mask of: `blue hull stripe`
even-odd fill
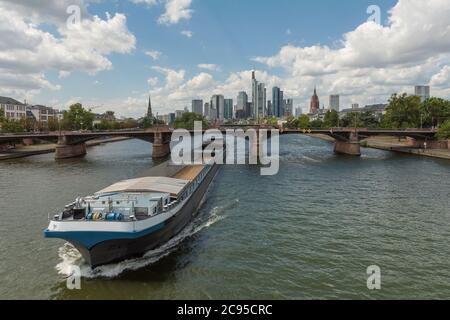
[[[64,232],[45,230],[43,235],[47,238],[58,238],[79,243],[89,250],[96,245],[102,242],[110,240],[127,239],[131,240],[139,238],[160,230],[164,227],[165,223],[163,222],[159,224],[147,229],[137,232],[113,232],[91,231],[62,231]]]

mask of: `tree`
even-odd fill
[[[442,124],[438,130],[438,135],[439,139],[444,139],[442,140],[449,139],[450,139],[450,120],[447,120],[446,122]]]
[[[450,101],[444,99],[432,97],[432,98],[425,100],[420,106],[420,110],[422,117],[422,125],[425,127],[434,127],[439,126],[439,124],[450,118]]]
[[[24,131],[30,132],[35,130],[42,131],[43,127],[44,127],[42,123],[38,122],[33,119],[29,118],[25,118],[20,120],[21,126],[26,130]]]
[[[409,96],[405,93],[400,96],[396,94],[392,95],[390,99],[389,98],[389,103],[386,109],[386,114],[384,118],[384,127],[399,128],[412,128],[420,126],[420,120],[421,116],[420,107],[421,103],[420,101],[420,97],[416,96]]]
[[[342,119],[340,121],[341,126],[344,127],[354,127],[356,126],[358,128],[364,127],[364,123],[361,121],[360,117],[360,113],[356,112],[348,112],[350,113],[346,113]]]
[[[363,127],[368,128],[376,128],[378,127],[380,123],[377,117],[373,112],[367,111],[362,113],[359,116],[359,120],[362,124]]]
[[[322,128],[324,124],[322,120],[318,119],[314,120],[310,122],[310,127],[313,128]]]
[[[129,129],[138,128],[139,126],[138,121],[134,120],[136,119],[129,118],[127,119],[121,123],[121,128],[124,129]]]
[[[275,126],[278,124],[278,119],[275,117],[274,116],[266,118],[264,122],[266,125],[270,125]]]
[[[193,130],[194,128],[194,123],[197,121],[201,121],[203,129],[207,128],[208,127],[208,123],[206,119],[201,115],[196,113],[188,112],[183,114],[181,118],[177,118],[174,123],[174,128],[177,129],[184,129]]]
[[[326,112],[324,119],[323,126],[326,127],[330,128],[331,127],[337,127],[339,123],[339,115],[337,111],[333,110]]]
[[[310,120],[308,116],[306,115],[301,115],[298,119],[298,127],[302,129],[304,129],[309,128],[310,124]]]
[[[59,129],[59,123],[58,119],[54,118],[49,118],[48,121],[48,130],[51,131],[58,131]]]
[[[1,131],[4,133],[18,133],[23,132],[26,130],[25,129],[21,123],[20,121],[5,119],[2,123],[1,127]]]
[[[140,127],[145,129],[153,127],[155,125],[163,125],[165,124],[164,121],[155,118],[149,117],[144,117],[141,122],[140,125]]]
[[[287,119],[287,121],[284,126],[289,129],[295,129],[299,127],[299,124],[298,119],[293,116],[289,116]]]
[[[63,117],[63,123],[64,129],[69,130],[92,130],[93,126],[93,122],[96,116],[91,112],[83,108],[80,103],[75,103],[77,104],[72,105],[69,110],[64,112]]]
[[[95,129],[102,131],[107,130],[111,130],[112,128],[112,122],[104,119],[103,118],[100,122],[95,124]]]

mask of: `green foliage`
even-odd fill
[[[364,140],[365,141],[361,141],[360,144],[361,147],[368,148],[369,146],[368,142]]]
[[[52,118],[51,117],[48,121],[48,130],[51,131],[58,131],[59,129],[59,123],[58,119]]]
[[[450,120],[448,120],[440,126],[438,130],[438,138],[441,139],[450,139]]]
[[[130,118],[123,121],[109,121],[104,119],[102,120],[94,126],[96,130],[104,131],[111,130],[118,130],[129,129],[138,128],[139,126],[139,122],[131,118]]]
[[[202,123],[203,129],[205,129],[208,127],[208,123],[206,119],[201,115],[196,113],[188,112],[184,113],[182,117],[175,120],[174,127],[176,129],[184,129],[193,130],[194,128],[194,122],[197,121],[201,121]]]
[[[329,111],[325,114],[325,115],[323,123],[323,126],[329,128],[333,127],[337,127],[339,123],[339,115],[337,111],[333,110]]]
[[[122,129],[131,129],[138,128],[139,126],[138,121],[134,119],[130,118],[129,118],[124,121],[120,123]]]
[[[264,121],[265,124],[268,125],[276,126],[278,123],[278,119],[276,117],[272,116],[273,117],[267,117]]]
[[[383,122],[383,126],[387,128],[415,128],[420,127],[421,112],[420,109],[421,102],[420,101],[420,97],[414,96],[409,96],[405,93],[401,95],[395,94],[390,97],[389,103],[386,109],[386,114]]]
[[[309,128],[310,124],[310,120],[308,116],[306,115],[301,115],[298,119],[298,128],[304,129]]]
[[[316,119],[318,120],[314,120],[310,122],[310,128],[322,128],[324,126],[324,122],[322,120]]]
[[[68,111],[64,111],[62,124],[62,128],[66,130],[93,130],[93,123],[95,116],[93,113],[83,108],[80,103],[75,103],[77,104],[72,105]]]
[[[367,111],[360,114],[359,115],[359,123],[365,128],[375,128],[379,127],[380,123],[380,122],[376,115],[372,112]]]
[[[140,127],[145,129],[150,128],[154,125],[154,119],[149,117],[144,117],[141,123],[140,122]]]
[[[450,101],[444,99],[432,97],[433,98],[428,99],[422,103],[420,107],[420,111],[422,116],[422,126],[427,127],[437,126],[441,123],[450,118]]]
[[[23,123],[19,121],[13,120],[4,119],[1,123],[1,132],[4,133],[17,133],[24,132],[25,130]]]
[[[287,121],[284,126],[285,127],[291,129],[295,129],[302,128],[302,129],[310,127],[309,126],[309,117],[306,115],[301,115],[301,116],[297,118],[293,116],[288,117]]]
[[[287,119],[287,122],[283,126],[289,129],[295,129],[299,127],[299,124],[298,119],[293,116],[289,116]]]

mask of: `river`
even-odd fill
[[[166,299],[349,299],[450,298],[450,162],[364,148],[362,158],[333,155],[331,144],[318,139],[301,136],[281,136],[281,161],[279,175],[262,177],[258,166],[223,166],[219,172],[197,219],[180,235],[162,248],[149,253],[142,258],[92,270],[85,266],[78,253],[63,241],[43,238],[48,213],[54,213],[78,196],[90,194],[121,179],[134,177],[154,165],[150,157],[151,146],[144,141],[131,140],[89,148],[86,158],[55,162],[51,154],[0,163],[0,299]],[[67,290],[64,275],[72,264],[81,265],[83,276],[80,290]],[[375,264],[381,268],[381,290],[368,290],[366,268]]]

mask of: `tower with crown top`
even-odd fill
[[[314,89],[314,93],[311,99],[310,108],[310,112],[311,114],[315,114],[319,112],[320,107],[319,96],[318,98],[316,87]]]

